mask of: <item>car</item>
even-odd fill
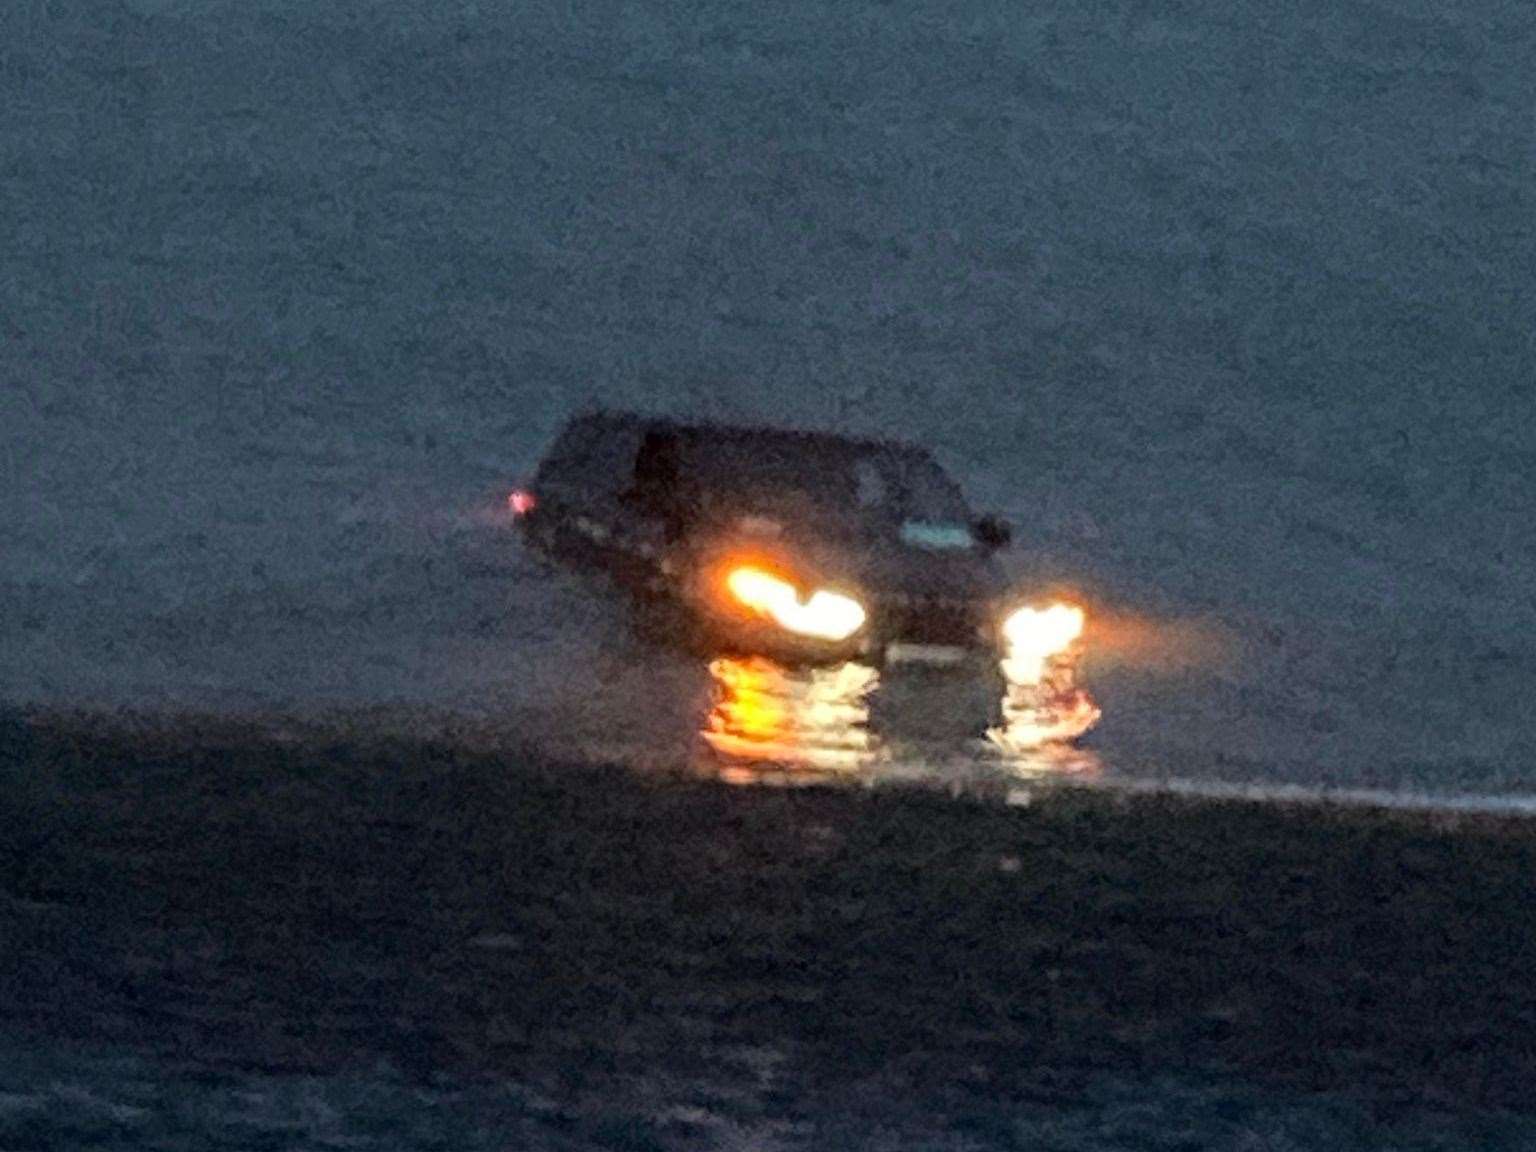
[[[576,568],[607,574],[649,610],[660,607],[675,614],[678,632],[720,649],[810,663],[859,659],[877,666],[905,663],[951,666],[979,655],[991,660],[1068,646],[1082,628],[1081,612],[1068,604],[1043,608],[1016,602],[997,558],[1011,542],[1011,527],[998,516],[975,516],[958,486],[928,451],[916,444],[803,429],[680,420],[632,412],[593,410],[574,416],[557,435],[529,481],[509,496],[516,522],[531,546]]]

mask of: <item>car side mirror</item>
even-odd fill
[[[979,518],[974,525],[974,533],[979,542],[989,550],[998,550],[1008,547],[1012,542],[1013,535],[1011,526],[1007,520],[995,514],[988,514]]]

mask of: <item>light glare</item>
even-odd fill
[[[788,631],[804,636],[834,641],[846,640],[863,626],[867,615],[861,605],[851,598],[820,588],[802,603],[798,590],[791,584],[760,569],[745,566],[732,569],[725,582],[733,597],[742,605],[771,619]]]
[[[1083,609],[1074,605],[1058,603],[1043,609],[1024,606],[1011,614],[1003,624],[1003,633],[1008,645],[1007,661],[1014,666],[1010,674],[1020,681],[1037,682],[1043,677],[1046,665],[1052,659],[1066,652],[1081,635],[1084,627]]]

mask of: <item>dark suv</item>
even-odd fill
[[[715,645],[781,658],[819,660],[858,657],[875,662],[962,663],[969,654],[997,655],[1028,609],[1012,602],[993,554],[1009,542],[1009,527],[997,518],[973,516],[956,484],[926,450],[909,444],[787,429],[681,422],[621,412],[592,412],[575,417],[556,438],[530,482],[510,498],[519,523],[531,544],[578,567],[607,573],[649,602],[680,611],[697,635]]]

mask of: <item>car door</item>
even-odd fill
[[[554,547],[562,556],[581,567],[600,571],[625,583],[646,583],[654,574],[661,530],[652,512],[634,498],[635,471],[646,433],[646,423],[614,416],[594,416],[581,419],[555,443],[539,481],[541,506],[548,508]]]
[[[665,501],[669,485],[676,482],[676,442],[674,434],[666,428],[652,425],[634,428],[634,435],[615,445],[613,481],[605,500],[605,522],[611,565],[616,576],[638,587],[648,587],[657,579],[669,532]],[[665,467],[658,469],[658,444],[669,443],[673,452]]]
[[[594,563],[597,559],[592,550],[595,505],[600,501],[602,478],[597,470],[608,429],[598,417],[584,416],[572,420],[557,437],[538,468],[533,485],[537,500],[537,515],[529,521],[530,529],[541,543],[563,558],[581,565]]]

